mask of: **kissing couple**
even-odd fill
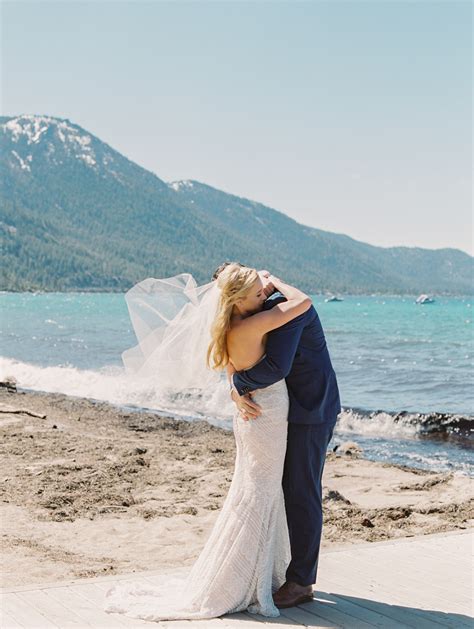
[[[140,345],[126,356],[136,372],[138,362],[157,378],[154,382],[216,384],[226,387],[236,406],[233,422],[236,449],[235,468],[228,493],[203,550],[185,578],[168,578],[161,586],[126,583],[116,584],[106,592],[104,610],[150,621],[211,618],[242,611],[269,617],[280,616],[279,610],[312,600],[317,571],[323,521],[321,482],[327,448],[341,409],[338,385],[319,317],[308,295],[266,271],[259,271],[236,262],[226,262],[216,270],[209,284],[198,287],[189,273],[162,280],[149,279],[137,285],[125,296]],[[151,311],[158,315],[153,326],[148,318]]]

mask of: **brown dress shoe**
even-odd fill
[[[303,586],[291,581],[285,583],[278,591],[273,594],[273,600],[275,604],[279,609],[291,607],[303,603],[313,601],[313,590],[312,585]]]

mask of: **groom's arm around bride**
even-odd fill
[[[321,323],[315,308],[311,306],[306,312],[280,327],[269,332],[266,343],[265,356],[250,369],[234,373],[232,379],[234,390],[232,396],[235,402],[239,402],[238,397],[243,396],[256,389],[267,387],[285,377],[290,398],[289,423],[319,424],[324,423],[334,424],[341,409],[339,393],[336,376],[331,361]],[[281,293],[276,292],[265,301],[263,308],[269,310],[286,299]]]

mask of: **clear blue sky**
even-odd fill
[[[269,205],[306,224],[382,246],[454,247],[472,253],[471,182],[472,111],[471,3],[467,1],[340,1],[168,2],[74,1],[46,2],[2,2],[2,115],[41,114],[69,118],[164,180],[193,179]]]

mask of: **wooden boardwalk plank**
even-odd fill
[[[379,613],[405,625],[416,627],[421,626],[427,621],[429,626],[433,626],[454,627],[459,628],[467,626],[472,629],[473,625],[469,615],[465,614],[432,610],[431,608],[424,609],[415,603],[410,607],[407,603],[406,598],[392,595],[391,593],[386,591],[378,592],[369,600],[370,594],[366,594],[367,598],[360,598],[360,589],[354,588],[351,592],[347,587],[342,590],[340,586],[333,587],[338,596]]]
[[[446,590],[447,575],[452,575],[462,589],[462,596],[469,596],[470,592],[469,583],[461,578],[471,571],[469,562],[462,557],[468,550],[467,543],[459,552],[459,560],[457,566],[462,569],[452,569],[449,565],[445,570],[445,565],[439,557],[435,562],[430,558],[426,558],[423,553],[417,548],[415,553],[413,548],[410,552],[398,552],[393,548],[387,548],[382,555],[369,548],[366,552],[355,553],[349,550],[345,555],[338,554],[324,556],[322,561],[342,565],[341,561],[348,569],[352,565],[356,566],[363,565],[363,574],[386,575],[403,575],[402,585],[416,574],[417,578],[430,574],[430,586],[441,587]],[[439,571],[442,565],[443,570]]]
[[[394,547],[384,550],[384,561],[383,566],[387,567],[399,565],[403,567],[411,566],[416,570],[426,570],[437,569],[441,562],[444,569],[455,575],[458,579],[471,573],[472,564],[468,555],[468,544],[458,549],[456,556],[452,550],[449,561],[443,558],[442,553],[436,553],[436,549],[430,549],[426,546],[418,547],[416,555],[407,548],[398,548]],[[356,560],[362,556],[365,561],[377,560],[379,556],[378,551],[374,550],[359,554],[353,553],[347,555],[348,558],[352,558]]]
[[[78,594],[73,587],[66,587],[62,588],[52,588],[46,591],[46,595],[63,605],[73,613],[80,617],[85,625],[97,629],[113,628],[118,626],[114,618],[98,607],[97,607]]]
[[[306,611],[299,606],[280,610],[281,614],[287,618],[292,620],[296,623],[310,627],[317,627],[334,628],[338,629],[347,625],[344,624],[339,624],[332,619],[331,619]]]
[[[453,611],[466,607],[472,601],[469,592],[469,582],[443,567],[440,572],[441,563],[426,565],[424,558],[418,556],[414,564],[411,559],[404,563],[397,560],[396,556],[387,556],[379,557],[373,556],[367,557],[361,554],[357,557],[343,557],[331,558],[329,571],[327,565],[324,572],[332,574],[347,571],[348,562],[353,562],[357,569],[351,570],[351,576],[355,575],[366,583],[368,579],[375,583],[382,585],[386,583],[390,583],[391,590],[397,592],[405,592],[407,596],[412,596],[413,591],[417,591],[417,600],[422,601],[429,605],[439,605],[443,603],[451,606]],[[420,588],[419,585],[425,582],[429,574],[429,588]]]
[[[350,616],[367,622],[378,627],[389,627],[398,628],[406,626],[379,612],[353,602],[347,599],[342,596],[338,596],[327,592],[314,592],[315,600],[324,601],[330,601],[335,603],[337,611],[342,611]],[[300,605],[301,608],[306,609],[308,604]]]
[[[338,581],[331,581],[326,577],[318,587],[318,591],[322,588],[330,593],[387,616],[393,620],[401,622],[408,626],[418,627],[423,625],[423,620],[440,623],[444,626],[451,626],[460,627],[465,626],[465,618],[458,613],[451,613],[443,611],[433,611],[431,605],[426,609],[422,609],[416,591],[402,594],[393,592],[390,585],[378,585],[375,589],[371,589],[372,584],[368,581],[366,582],[360,581],[355,584],[351,583],[342,584]],[[410,601],[415,600],[410,607]],[[468,626],[472,627],[468,620]]]
[[[225,615],[218,618],[194,621],[187,620],[154,622],[156,629],[238,629],[260,629],[263,623],[277,629],[288,629],[288,625],[328,628],[366,629],[370,627],[394,628],[409,627],[428,629],[474,627],[472,613],[472,531],[458,532],[352,545],[321,552],[314,602],[282,610],[279,618],[268,618],[246,612]],[[158,586],[164,578],[189,571],[189,567],[164,572],[152,571],[86,579],[70,579],[50,584],[35,584],[1,590],[2,602],[0,627],[15,629],[69,629],[104,628],[125,629],[150,627],[150,622],[104,611],[105,593],[114,583],[125,580]]]
[[[78,616],[65,606],[51,598],[46,591],[40,590],[24,592],[15,593],[17,597],[22,600],[25,606],[31,605],[39,612],[48,618],[59,627],[66,629],[72,628],[77,629],[82,629],[84,622],[82,618]]]
[[[315,594],[315,600],[298,606],[299,610],[312,615],[320,619],[322,618],[334,623],[339,626],[344,627],[354,627],[354,629],[371,629],[374,625],[364,620],[357,615],[353,615],[351,610],[340,608],[335,602]],[[288,611],[292,612],[294,608],[290,608]]]
[[[17,621],[4,610],[0,608],[0,626],[4,629],[20,629],[23,627]]]
[[[466,601],[458,599],[455,589],[458,585],[456,581],[449,582],[443,591],[431,583],[433,574],[421,572],[419,579],[405,578],[403,573],[378,573],[374,570],[370,574],[370,565],[364,565],[361,559],[359,563],[360,570],[354,571],[348,575],[340,574],[345,566],[343,562],[338,565],[331,561],[330,570],[326,569],[325,574],[317,583],[320,588],[328,580],[333,586],[337,585],[341,586],[350,585],[356,580],[358,592],[367,594],[388,593],[406,601],[407,605],[415,604],[432,606],[436,609],[451,611],[465,610]]]
[[[272,626],[272,629],[288,629],[288,624],[293,626],[296,624],[289,619],[282,616],[274,618],[270,618],[255,614],[250,614],[245,612],[230,615],[228,614],[222,617],[221,618],[226,628],[232,626],[232,629],[237,629],[237,623],[240,628],[240,622],[244,621],[248,623],[251,622],[256,629],[261,629],[261,624],[267,624]],[[235,621],[234,623],[228,622],[232,617]]]
[[[328,594],[342,599],[347,603],[351,603],[370,610],[387,618],[387,620],[379,625],[376,622],[372,623],[376,626],[393,626],[389,623],[400,623],[405,627],[429,627],[440,626],[433,623],[433,618],[427,618],[424,611],[409,607],[405,605],[399,604],[400,600],[394,597],[384,596],[384,592],[373,595],[369,592],[365,593],[366,599],[359,596],[361,592],[360,587],[355,587],[351,589],[336,584],[333,588],[327,586],[324,590],[329,590]]]
[[[58,626],[45,616],[39,612],[31,605],[25,605],[16,593],[8,593],[2,595],[1,602],[1,609],[18,623],[22,627],[26,629],[56,629]]]

